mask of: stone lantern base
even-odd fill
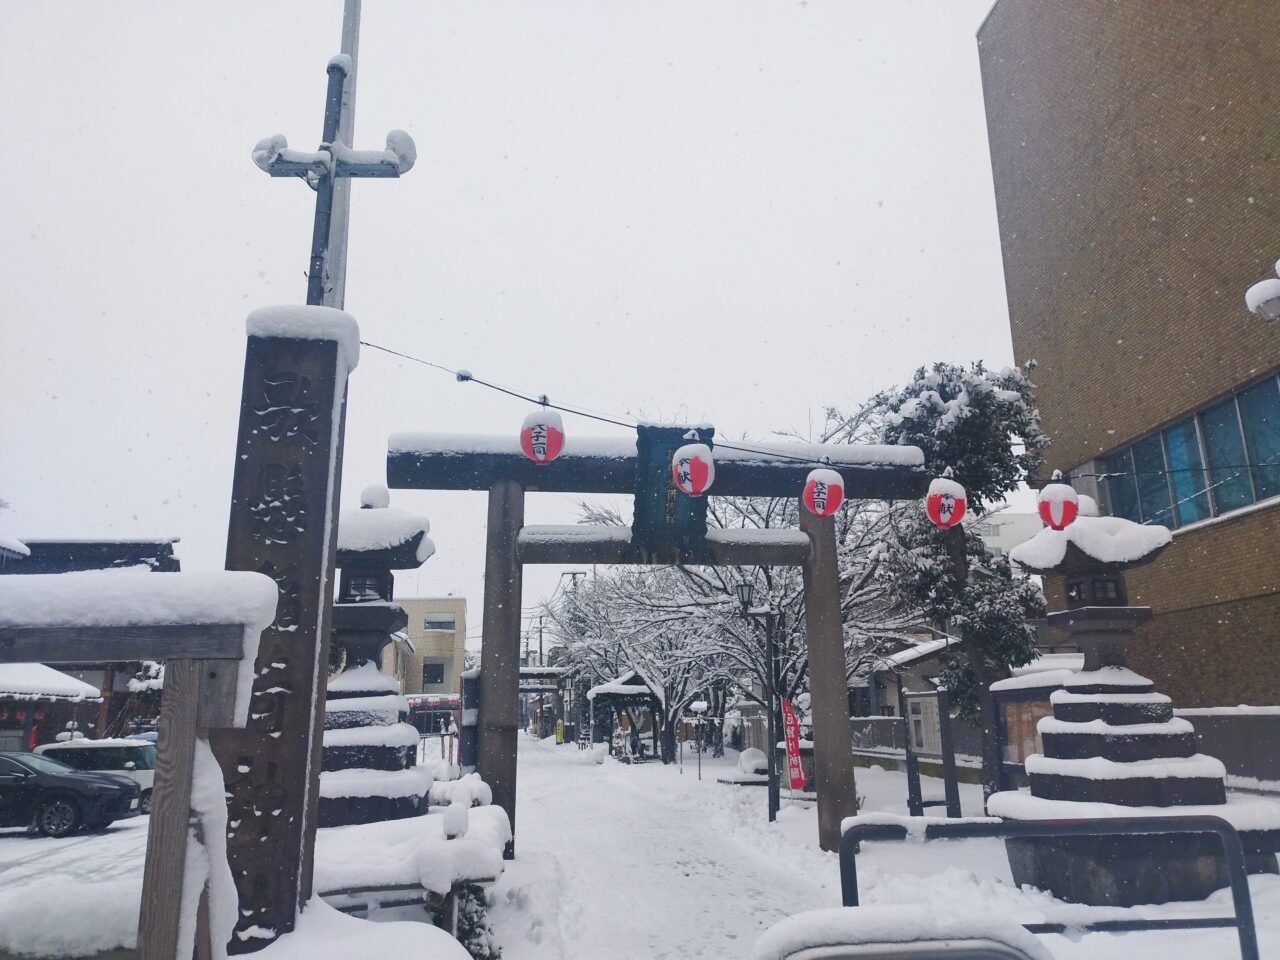
[[[995,794],[987,804],[991,814],[1019,819],[1071,819],[1114,816],[1217,815],[1249,826],[1241,831],[1250,872],[1278,872],[1274,851],[1280,836],[1280,807],[1263,800],[1227,803],[1223,764],[1198,752],[1193,728],[1186,719],[1174,717],[1170,698],[1156,692],[1151,681],[1120,665],[1079,672],[1050,697],[1055,714],[1039,723],[1045,753],[1026,758],[1032,796],[1015,792]],[[1229,883],[1219,838],[1212,835],[1178,836],[1138,835],[1071,839],[1022,838],[1005,841],[1014,883],[1043,889],[1059,899],[1093,905],[1123,906],[1203,899]]]

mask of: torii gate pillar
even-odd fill
[[[857,815],[854,767],[851,741],[835,527],[833,518],[820,518],[804,510],[800,510],[800,527],[810,538],[810,549],[803,567],[804,597],[811,706],[814,735],[814,758],[820,845],[823,850],[836,852],[840,849],[842,819]]]
[[[477,769],[492,791],[494,804],[506,810],[511,820],[512,836],[504,851],[505,859],[514,859],[514,846],[520,650],[520,622],[522,602],[522,564],[518,551],[518,536],[524,522],[525,489],[517,480],[498,479],[489,490],[480,680],[482,709],[479,716]]]

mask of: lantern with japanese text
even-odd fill
[[[1045,524],[1055,530],[1061,531],[1075,520],[1079,511],[1079,500],[1075,490],[1069,484],[1062,482],[1062,471],[1054,470],[1052,477],[1052,481],[1041,489],[1037,498],[1039,514]]]
[[[819,468],[810,472],[806,480],[802,495],[802,502],[809,511],[819,517],[829,517],[837,511],[844,499],[844,482],[842,477],[837,471],[825,468]]]
[[[949,467],[944,475],[931,481],[926,498],[926,511],[931,521],[941,529],[949,529],[960,522],[966,511],[966,493],[964,487],[949,477],[950,471]]]
[[[520,446],[526,457],[538,464],[546,464],[556,459],[563,449],[565,436],[561,416],[554,410],[542,409],[529,414],[524,420],[520,435]]]
[[[672,466],[673,481],[678,489],[691,496],[701,496],[710,488],[714,481],[715,471],[714,459],[710,447],[702,443],[691,443],[678,448],[673,455]]]

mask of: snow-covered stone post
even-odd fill
[[[263,308],[250,314],[227,552],[228,569],[260,571],[275,580],[280,597],[276,618],[262,634],[247,728],[217,732],[211,742],[225,779],[228,796],[228,854],[241,901],[230,953],[253,952],[293,929],[299,904],[309,898],[317,807],[324,694],[332,605],[346,379],[358,360],[359,330],[350,315],[325,306]]]

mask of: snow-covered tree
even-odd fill
[[[1007,561],[992,554],[977,534],[961,525],[943,533],[929,521],[918,501],[892,512],[891,533],[881,547],[877,574],[934,622],[965,640],[945,661],[943,679],[962,714],[979,721],[984,734],[983,783],[986,796],[998,788],[997,712],[988,685],[1034,657],[1035,630],[1028,621],[1044,615],[1044,599],[1038,588],[1023,578],[1014,577]],[[1039,413],[1032,402],[1033,385],[1021,371],[1008,368],[993,373],[978,363],[971,366],[939,363],[921,368],[904,388],[883,393],[877,399],[879,430],[884,442],[921,446],[931,468],[939,473],[948,467],[966,490],[969,512],[978,518],[1038,468],[1049,440],[1040,431]],[[959,556],[965,556],[971,576],[959,577]]]

